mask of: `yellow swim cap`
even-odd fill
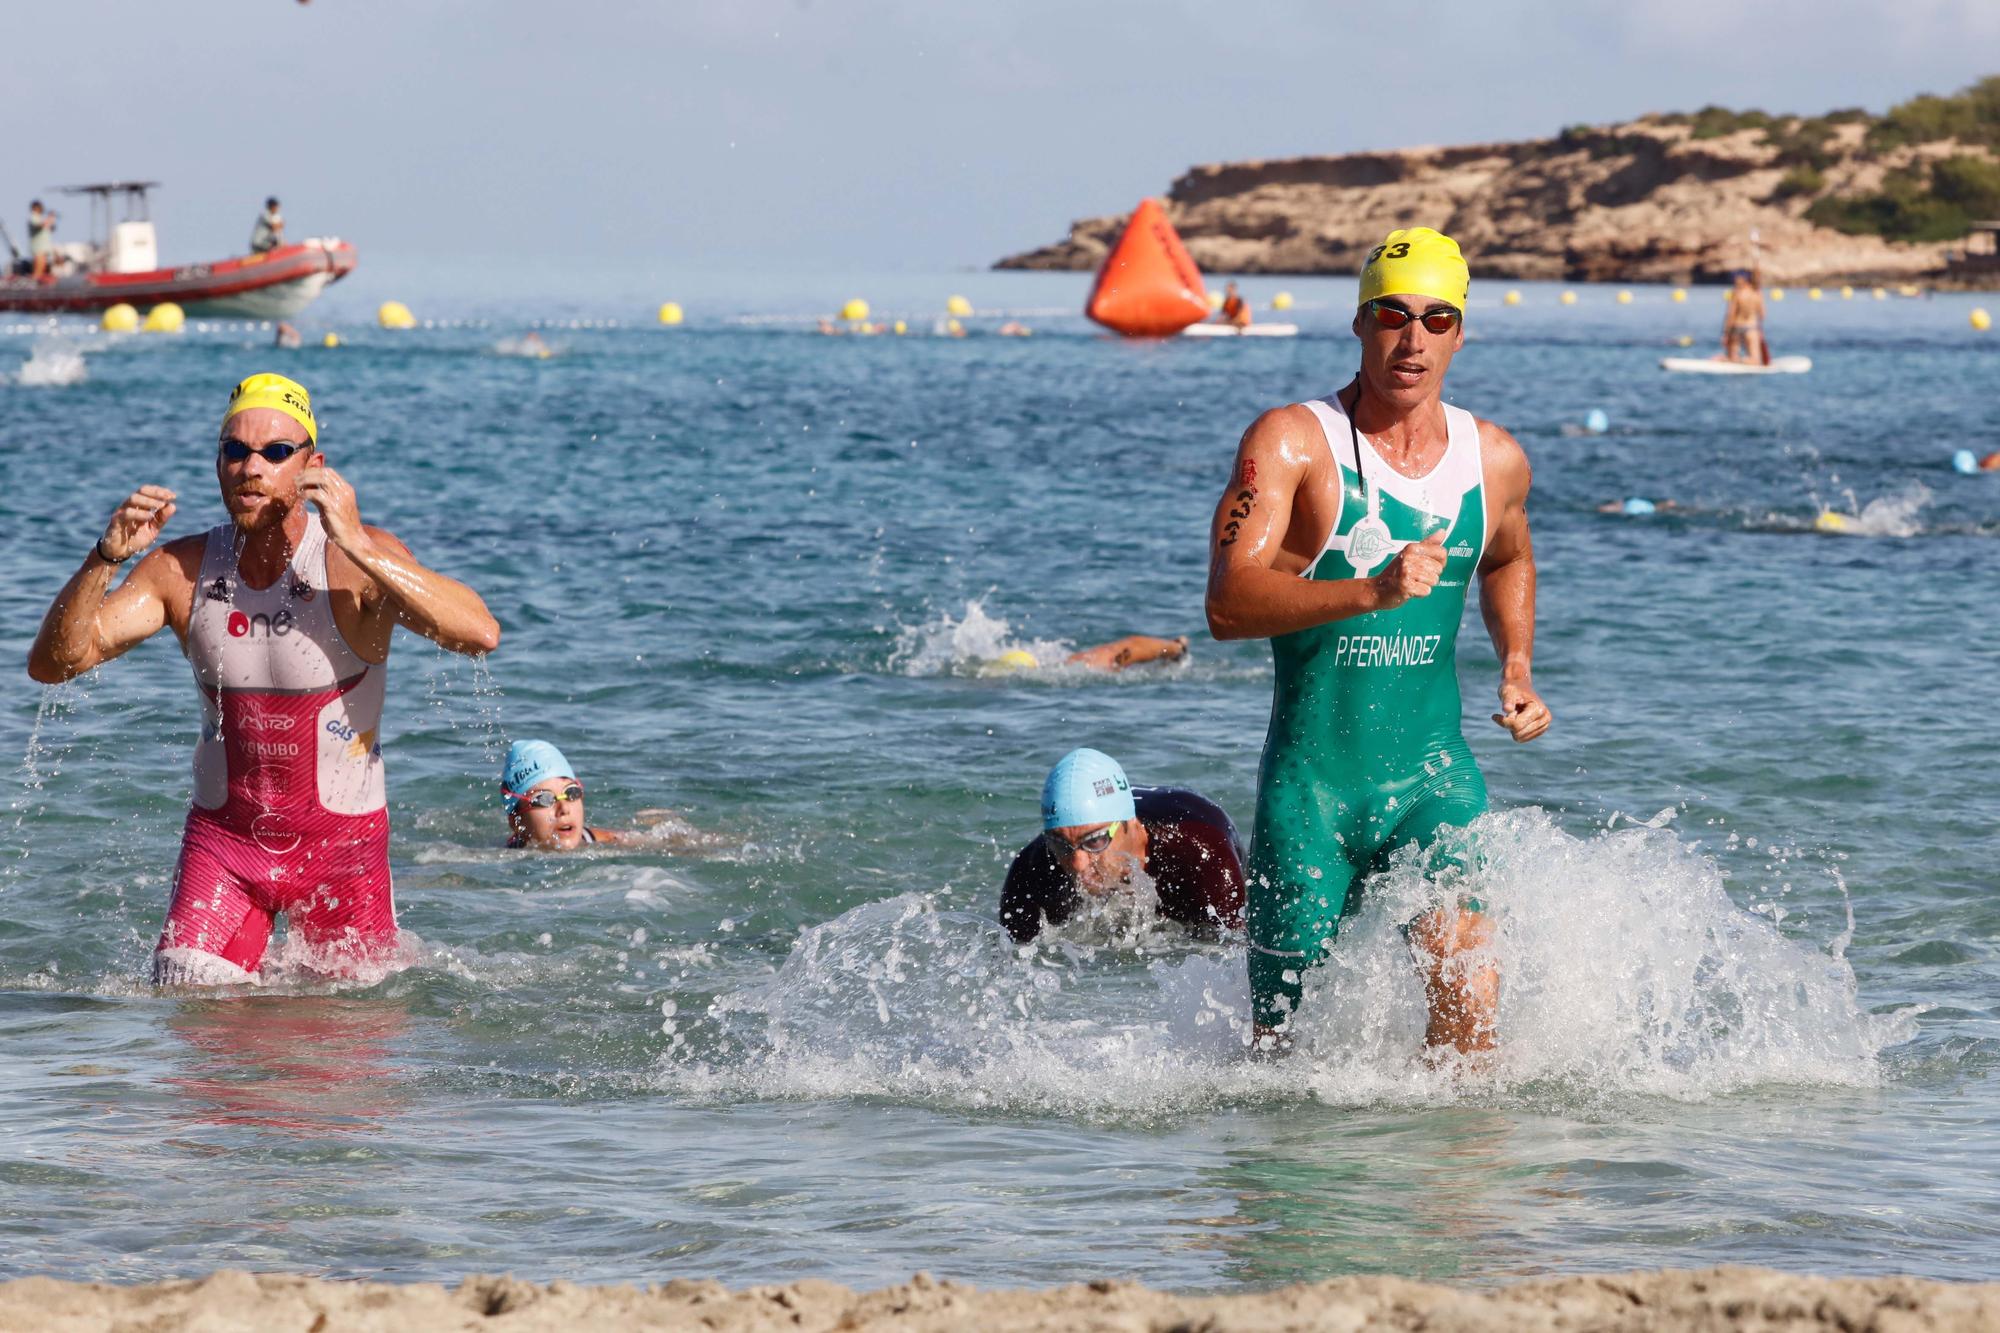
[[[225,413],[224,424],[239,412],[260,408],[268,408],[284,413],[305,427],[310,442],[316,443],[317,430],[308,392],[303,386],[288,378],[274,373],[260,373],[245,379],[234,388]]]
[[[1447,303],[1461,311],[1465,311],[1469,284],[1469,271],[1457,242],[1432,228],[1418,227],[1394,230],[1369,255],[1360,275],[1358,304],[1391,294],[1425,295]]]

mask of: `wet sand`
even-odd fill
[[[1257,1293],[1208,1297],[1176,1296],[1129,1283],[1103,1281],[1039,1291],[981,1290],[919,1275],[908,1283],[865,1294],[819,1280],[733,1291],[714,1281],[681,1279],[646,1288],[535,1284],[504,1277],[470,1276],[456,1287],[331,1281],[223,1270],[205,1278],[126,1287],[31,1278],[0,1284],[0,1330],[144,1329],[149,1333],[296,1330],[300,1333],[373,1333],[378,1330],[486,1330],[490,1333],[574,1333],[578,1329],[761,1332],[765,1330],[989,1330],[998,1333],[1085,1329],[1110,1333],[1223,1333],[1234,1330],[1542,1330],[1989,1329],[2000,1327],[2000,1283],[1958,1284],[1911,1278],[1831,1278],[1734,1268],[1537,1279],[1495,1289],[1459,1288],[1386,1277],[1345,1278]]]

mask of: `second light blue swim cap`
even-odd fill
[[[1630,497],[1623,502],[1622,512],[1629,516],[1641,516],[1654,514],[1657,506],[1650,500],[1640,497]]]
[[[1115,760],[1095,749],[1078,748],[1065,755],[1050,772],[1042,789],[1041,808],[1044,829],[1108,823],[1135,817],[1135,804],[1125,772]]]
[[[552,777],[576,778],[576,774],[558,748],[550,742],[530,739],[517,741],[510,745],[502,769],[503,804],[511,805],[535,785]]]
[[[1955,472],[1964,475],[1975,474],[1979,470],[1977,459],[1970,449],[1958,449],[1951,455],[1951,464]]]

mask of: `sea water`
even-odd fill
[[[1336,390],[1353,369],[1347,281],[1295,280],[1297,340],[1121,343],[1078,319],[1080,275],[902,275],[871,283],[877,312],[920,333],[826,339],[811,330],[856,284],[772,278],[733,298],[713,284],[678,330],[643,323],[658,295],[600,281],[583,297],[448,293],[407,333],[367,327],[370,292],[334,290],[287,353],[258,325],[196,320],[182,336],[108,337],[71,322],[0,324],[0,656],[16,673],[0,714],[0,1181],[0,1273],[127,1281],[234,1266],[417,1281],[484,1269],[581,1280],[892,1281],[917,1269],[993,1285],[1114,1276],[1203,1291],[1370,1271],[1486,1283],[1525,1274],[1740,1262],[1825,1271],[1991,1276],[2000,1246],[1995,668],[2000,477],[1953,474],[1953,449],[1993,450],[2000,345],[1966,330],[1967,298],[1785,304],[1770,321],[1781,351],[1812,356],[1811,375],[1760,379],[1663,375],[1656,361],[1716,332],[1720,300],[1526,286],[1521,306],[1475,305],[1447,397],[1511,428],[1532,459],[1540,596],[1535,676],[1557,719],[1547,738],[1519,747],[1490,722],[1496,667],[1474,611],[1460,636],[1467,732],[1495,796],[1479,834],[1503,977],[1500,1054],[1478,1069],[1420,1061],[1422,993],[1397,926],[1425,900],[1414,865],[1379,876],[1308,991],[1295,1056],[1247,1061],[1241,940],[1194,941],[1135,905],[1088,914],[1022,950],[994,922],[1000,878],[1035,826],[1040,778],[1073,745],[1109,750],[1139,782],[1194,786],[1248,827],[1272,676],[1265,644],[1212,642],[1202,620],[1207,522],[1241,432],[1262,408]],[[202,996],[153,992],[147,963],[170,892],[199,705],[168,635],[71,685],[44,691],[19,670],[40,615],[122,497],[142,481],[180,492],[174,535],[220,522],[209,443],[229,384],[264,368],[304,380],[364,516],[485,596],[506,636],[484,665],[399,637],[384,724],[403,954],[384,975],[331,984],[278,942],[263,986]],[[649,842],[564,856],[504,852],[496,767],[509,739],[552,738],[580,769],[595,825],[671,810]],[[1191,636],[1186,662],[1103,677],[1063,664],[1069,650],[1130,632]],[[926,336],[953,290],[980,307],[966,339]],[[1640,519],[1597,510],[1633,495],[1676,504]]]

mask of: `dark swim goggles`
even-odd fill
[[[505,795],[516,801],[523,802],[531,808],[544,809],[551,807],[559,800],[573,803],[581,800],[584,793],[580,784],[573,783],[559,791],[539,790],[526,794],[505,791]]]
[[[1448,305],[1434,307],[1420,313],[1412,311],[1395,302],[1380,298],[1375,298],[1363,303],[1378,325],[1385,330],[1400,330],[1414,319],[1420,322],[1426,331],[1434,335],[1442,335],[1451,331],[1462,319],[1462,312]]]
[[[302,443],[279,441],[258,448],[236,438],[231,437],[220,440],[219,450],[222,457],[231,462],[243,462],[254,454],[273,464],[283,463],[295,454],[311,449],[313,445],[309,442]]]

